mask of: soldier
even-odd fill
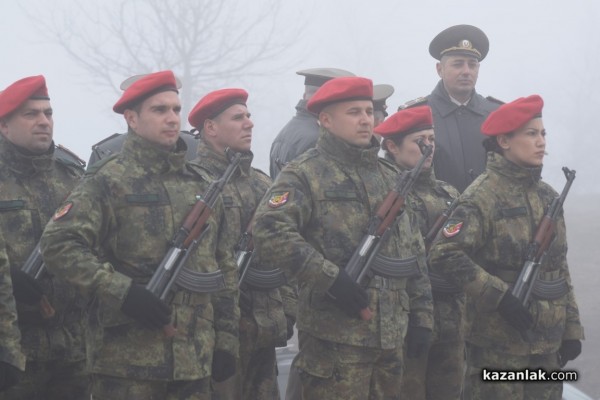
[[[450,291],[442,285],[435,285],[440,281],[430,274],[434,305],[434,325],[432,345],[429,350],[418,357],[408,357],[403,378],[403,394],[407,399],[416,400],[456,400],[460,400],[465,364],[464,360],[465,320],[465,297],[463,293]],[[419,141],[433,145],[435,154],[435,136],[431,108],[425,105],[401,110],[393,115],[374,130],[383,137],[382,147],[387,157],[402,170],[409,170],[415,167],[421,156]],[[421,233],[424,238],[440,216],[458,196],[458,191],[450,185],[442,181],[436,180],[431,157],[425,161],[422,170],[413,187],[409,201],[412,210],[417,214]]]
[[[387,99],[394,93],[394,87],[388,84],[379,84],[373,86],[373,97],[374,119],[374,127],[376,127],[382,123],[388,115],[387,109],[388,107],[386,103]]]
[[[536,227],[542,219],[546,208],[558,194],[541,179],[541,174],[546,143],[544,126],[541,116],[543,101],[538,95],[534,95],[505,104],[490,114],[482,126],[482,132],[487,135],[486,146],[488,157],[486,169],[461,196],[457,207],[444,227],[430,253],[431,270],[443,275],[451,282],[466,292],[473,301],[475,312],[471,327],[469,361],[472,371],[469,380],[473,399],[561,399],[562,382],[487,382],[482,380],[482,369],[515,371],[530,368],[540,368],[547,371],[555,370],[580,354],[583,335],[567,262],[567,248],[564,218],[559,214],[554,239],[541,266],[537,280],[555,289],[551,295],[545,290],[534,290],[528,308],[512,294],[511,289],[521,271]]]
[[[320,133],[320,130],[317,116],[306,109],[306,105],[309,100],[322,85],[329,80],[336,77],[351,76],[355,74],[345,70],[334,68],[315,68],[298,71],[297,74],[305,77],[304,84],[305,88],[303,97],[296,106],[297,113],[282,129],[273,142],[270,151],[270,175],[273,180],[275,178],[284,165],[309,149],[315,146]]]
[[[199,196],[205,191],[209,178],[193,172],[184,158],[188,147],[179,136],[181,106],[174,76],[170,70],[145,75],[129,87],[112,109],[123,115],[129,127],[122,151],[94,165],[83,182],[66,200],[45,229],[41,244],[43,256],[51,272],[67,279],[92,301],[90,309],[88,361],[92,375],[93,399],[210,399],[210,376],[220,382],[234,374],[237,353],[239,314],[233,292],[225,291],[215,295],[174,286],[163,302],[147,289],[146,285],[167,252],[171,240]],[[199,246],[191,255],[185,267],[197,272],[216,271],[220,266],[225,274],[236,268],[232,255],[216,247],[223,210],[218,202]],[[167,338],[160,329],[170,323],[176,327],[177,335]]]
[[[5,248],[5,241],[0,230],[0,313],[1,317],[0,330],[0,392],[5,390],[16,384],[21,377],[21,372],[25,370],[26,360],[25,356],[22,351],[20,343],[21,336],[17,323],[17,314],[15,301],[13,295],[12,283],[10,277],[10,268]]]
[[[24,263],[34,251],[46,224],[56,209],[79,181],[83,173],[81,166],[57,156],[53,138],[53,113],[44,76],[40,75],[24,78],[10,85],[0,95],[0,189],[0,230],[4,236],[7,255],[10,262],[14,295],[17,302],[18,323],[21,334],[21,346],[27,358],[25,373],[19,383],[1,395],[1,399],[83,399],[89,396],[89,378],[85,368],[84,314],[85,304],[83,298],[64,279],[45,273],[37,280],[21,270]],[[42,297],[54,308],[54,313],[40,308]]]
[[[230,245],[232,251],[252,219],[257,205],[271,184],[270,178],[261,171],[251,167],[253,156],[251,146],[253,123],[246,105],[248,94],[244,89],[222,89],[207,94],[195,106],[189,116],[189,123],[200,131],[198,158],[192,165],[207,172],[214,177],[220,177],[229,164],[225,153],[227,148],[244,154],[239,169],[231,178],[223,193],[223,200],[228,231],[221,240],[233,240]],[[292,335],[296,312],[296,301],[294,291],[287,285],[280,288],[256,288],[243,283],[240,288],[240,367],[232,382],[224,382],[213,398],[223,398],[257,400],[270,400],[279,399],[275,346],[284,346]],[[232,285],[237,289],[239,277],[236,273]]]
[[[288,164],[281,172],[258,209],[254,228],[255,250],[259,259],[267,265],[280,266],[288,276],[298,279],[299,299],[297,322],[299,333],[299,352],[292,365],[300,371],[303,398],[312,399],[346,398],[350,399],[399,398],[403,361],[403,343],[407,330],[411,331],[413,351],[427,346],[426,339],[432,328],[432,307],[431,290],[426,272],[423,242],[418,231],[414,215],[407,209],[393,226],[389,241],[382,244],[381,253],[395,267],[408,262],[413,267],[409,275],[385,278],[375,274],[364,288],[353,281],[344,268],[360,241],[370,219],[394,185],[397,171],[393,165],[378,157],[379,143],[373,136],[373,86],[369,79],[357,77],[342,77],[326,82],[308,102],[308,110],[318,115],[323,131],[316,146]],[[359,320],[359,311],[368,306],[374,314],[370,320]]]
[[[92,146],[92,152],[89,159],[88,166],[91,167],[94,163],[121,151],[126,138],[126,134],[116,133],[107,137]],[[180,136],[186,143],[188,149],[186,153],[186,159],[191,160],[195,158],[196,154],[197,142],[195,141],[196,137],[187,131],[181,131]],[[135,82],[146,75],[144,73],[139,75],[135,75],[123,81],[120,86],[120,90],[125,90]],[[176,76],[176,86],[178,90],[182,87],[181,82]]]
[[[478,28],[470,25],[456,25],[441,31],[431,42],[429,48],[430,55],[438,60],[436,67],[440,80],[431,95],[407,103],[403,107],[413,104],[428,104],[432,109],[436,134],[436,151],[434,166],[437,178],[450,184],[462,192],[485,167],[486,156],[482,144],[484,138],[479,128],[489,113],[497,108],[500,102],[490,97],[486,98],[477,93],[475,89],[481,61],[486,57],[489,49],[489,42],[485,33]]]

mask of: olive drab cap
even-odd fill
[[[527,97],[522,97],[511,102],[504,104],[490,114],[481,126],[481,132],[488,136],[496,136],[513,132],[524,125],[531,120],[542,116],[543,100],[539,95],[532,95]]]
[[[471,25],[455,25],[444,30],[437,35],[431,42],[429,48],[429,52],[435,59],[440,60],[445,55],[466,55],[475,57],[481,62],[486,56],[489,49],[489,41],[485,33],[480,29]]]
[[[373,86],[373,107],[375,111],[382,111],[387,118],[388,113],[386,111],[387,107],[386,100],[391,97],[394,92],[394,86],[387,84],[378,84]]]
[[[10,85],[0,93],[0,118],[4,117],[16,110],[28,100],[30,99],[39,100],[49,100],[48,92],[45,79],[43,75],[37,75],[24,78],[15,82]]]
[[[189,124],[200,131],[203,128],[205,120],[214,118],[230,107],[236,104],[246,105],[248,94],[244,89],[231,88],[233,89],[223,89],[211,92],[203,97],[193,108],[188,117]]]
[[[374,127],[374,132],[385,138],[393,136],[399,136],[434,128],[433,127],[433,119],[431,109],[428,105],[420,106],[402,109],[391,116],[375,128]]]
[[[149,97],[155,94],[166,91],[174,91],[178,93],[177,84],[173,71],[167,70],[145,75],[134,82],[126,89],[121,97],[113,107],[113,110],[117,113],[122,114],[126,109],[130,109]]]
[[[305,77],[305,85],[309,86],[313,86],[320,87],[326,82],[334,78],[340,77],[355,76],[353,73],[342,69],[334,68],[314,68],[297,71],[296,73]]]
[[[339,102],[359,100],[373,100],[373,85],[371,79],[360,77],[338,77],[330,80],[321,86],[307,103],[307,109],[311,112],[318,114],[327,106]]]

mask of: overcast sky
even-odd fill
[[[303,31],[289,51],[273,63],[280,65],[292,64],[281,73],[267,78],[240,79],[229,83],[228,87],[244,87],[250,92],[249,107],[255,124],[253,147],[257,167],[268,172],[268,152],[273,138],[294,113],[294,107],[301,96],[303,80],[295,71],[315,67],[338,67],[395,87],[395,92],[388,102],[390,110],[410,99],[429,94],[438,81],[434,60],[428,53],[429,42],[440,31],[454,24],[472,24],[482,29],[490,38],[490,52],[481,65],[477,91],[506,101],[536,93],[545,98],[544,121],[548,134],[548,153],[544,173],[545,178],[559,191],[565,181],[559,168],[564,165],[577,170],[577,178],[572,190],[600,192],[600,184],[595,175],[600,169],[595,143],[599,132],[595,121],[600,109],[598,67],[600,63],[600,4],[589,0],[572,0],[568,3],[536,0],[472,1],[423,1],[374,0],[367,2],[359,0],[285,0],[282,4],[275,35],[285,36],[290,27],[304,25]],[[72,8],[76,0],[2,2],[3,21],[0,27],[2,67],[0,77],[0,89],[25,76],[45,74],[55,114],[55,140],[73,150],[87,161],[92,145],[113,132],[125,132],[125,124],[121,116],[111,111],[118,96],[115,91],[94,86],[86,72],[59,46],[38,30],[22,8],[41,16],[48,15],[48,7],[60,11]],[[262,0],[238,1],[242,12],[252,15],[254,7],[260,7]],[[122,0],[104,0],[105,4],[117,4]],[[258,35],[253,39],[259,42],[265,39]]]

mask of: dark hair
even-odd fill
[[[499,154],[502,155],[504,154],[504,149],[498,144],[497,137],[499,136],[490,136],[485,139],[482,143],[483,146],[486,152],[490,152],[491,151]],[[508,137],[512,137],[514,135],[514,131],[506,134]]]

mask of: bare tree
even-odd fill
[[[296,27],[279,27],[280,0],[268,0],[248,2],[241,0],[119,0],[99,2],[74,2],[68,9],[55,7],[49,14],[29,9],[25,11],[35,20],[42,33],[57,43],[90,74],[95,84],[117,89],[121,81],[132,75],[167,69],[172,69],[184,84],[181,93],[183,112],[188,111],[193,103],[200,95],[225,85],[229,82],[249,77],[268,76],[279,73],[288,68],[295,60],[290,58],[288,52],[303,29],[301,20]],[[49,4],[44,2],[41,7],[48,8]]]

